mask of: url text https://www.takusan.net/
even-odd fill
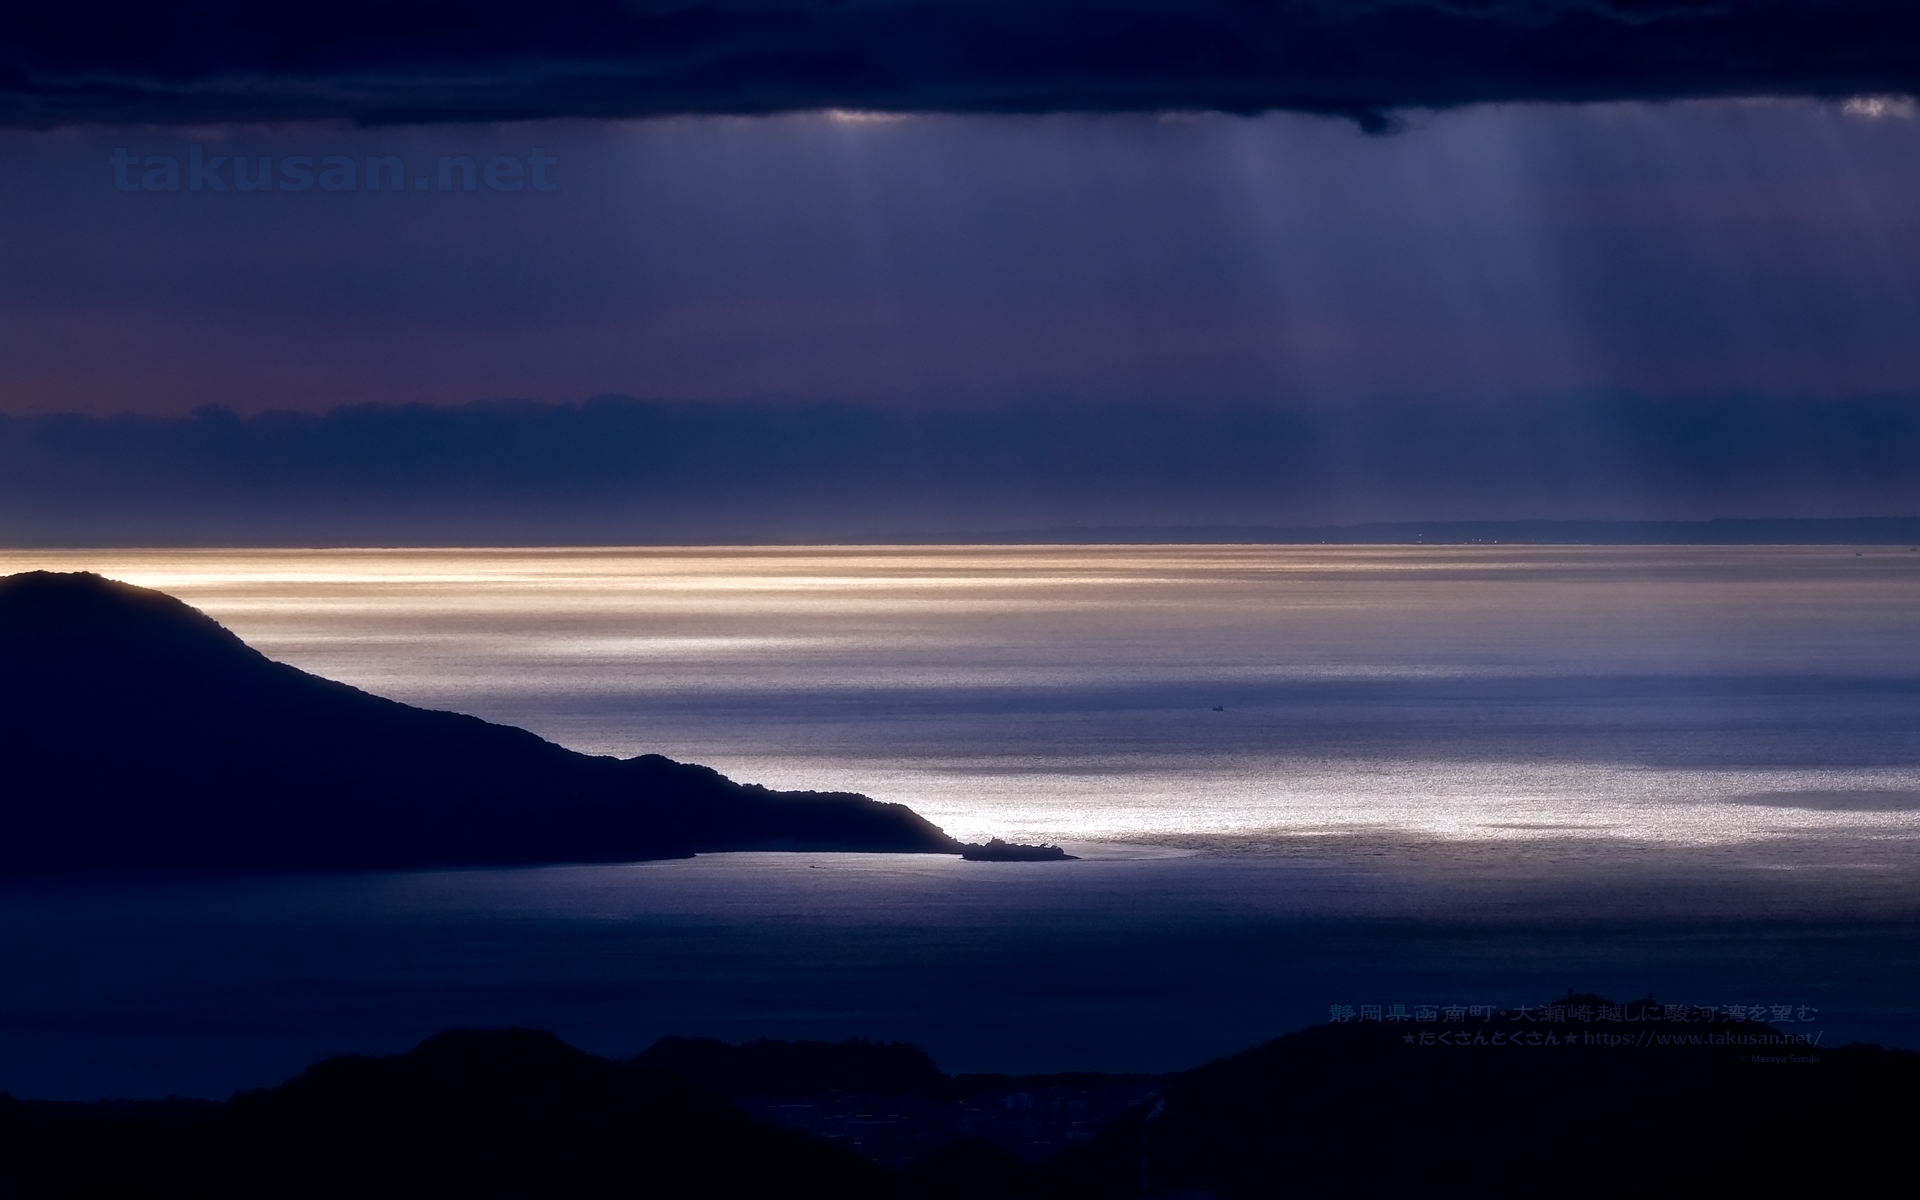
[[[207,155],[202,144],[191,144],[185,154],[136,155],[121,147],[109,158],[113,188],[122,192],[192,192],[248,193],[321,191],[330,193],[385,192],[389,194],[467,192],[556,192],[557,158],[536,147],[524,156],[438,156],[431,166],[412,166],[400,155],[365,156],[294,154],[277,156]]]

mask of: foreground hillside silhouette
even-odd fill
[[[847,1149],[755,1122],[721,1100],[674,1076],[591,1057],[542,1032],[442,1033],[402,1056],[332,1058],[278,1088],[241,1093],[225,1104],[177,1101],[130,1105],[26,1104],[0,1098],[0,1167],[14,1195],[34,1197],[126,1196],[303,1198],[404,1197],[846,1196],[850,1200],[882,1194],[887,1174]]]
[[[1609,1006],[1620,1019],[1574,1026],[1522,1010],[1454,1026],[1368,1023],[1317,1026],[1177,1075],[948,1076],[908,1044],[663,1041],[626,1063],[594,1058],[546,1034],[523,1030],[441,1033],[403,1056],[332,1058],[278,1088],[239,1093],[231,1101],[72,1104],[0,1099],[0,1187],[9,1198],[152,1197],[517,1197],[568,1198],[895,1197],[922,1200],[1100,1200],[1441,1195],[1526,1196],[1868,1195],[1898,1188],[1920,1104],[1920,1054],[1856,1045],[1833,1050],[1792,1043],[1801,1034],[1744,1020],[1668,1027],[1657,1004]]]
[[[1836,1049],[1794,1044],[1805,1027],[1776,1028],[1750,1020],[1673,1023],[1651,999],[1614,1006],[1595,995],[1569,995],[1553,1007],[1616,1011],[1614,1021],[1553,1021],[1542,1007],[1452,1025],[1366,1022],[1316,1026],[1170,1078],[1159,1101],[1130,1113],[1060,1166],[1061,1195],[1219,1197],[1472,1195],[1514,1197],[1561,1196],[1868,1195],[1909,1170],[1911,1130],[1920,1112],[1920,1054],[1857,1044]]]
[[[711,769],[650,755],[623,760],[577,754],[526,731],[394,702],[271,661],[199,611],[165,594],[79,573],[35,572],[0,578],[0,873],[294,871],[622,861],[750,849],[958,852],[958,844],[906,807],[844,793],[779,792],[732,782]]]

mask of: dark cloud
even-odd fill
[[[1083,527],[1302,526],[1402,520],[1817,518],[1920,515],[1920,398],[1801,403],[1753,398],[1679,405],[1623,396],[1471,412],[1386,406],[1329,411],[1056,405],[914,411],[842,404],[668,404],[609,398],[582,405],[352,406],[324,415],[206,411],[190,418],[57,416],[0,418],[0,545],[574,544],[915,538]]]
[[[23,128],[91,122],[184,123],[340,119],[379,123],[766,112],[819,109],[972,112],[1212,110],[1246,112],[1279,109],[1348,115],[1379,128],[1393,109],[1507,101],[1579,101],[1741,95],[1837,95],[1920,91],[1920,9],[1892,0],[803,0],[545,0],[541,3],[330,0],[275,4],[27,1],[0,13],[0,122]]]
[[[1348,125],[1292,115],[1164,121],[1149,117],[945,118],[858,125],[818,118],[382,128],[109,129],[0,134],[0,333],[0,412],[185,413],[211,403],[248,413],[381,401],[443,404],[507,397],[557,402],[610,393],[693,400],[798,398],[927,407],[1024,402],[1336,405],[1383,399],[1464,406],[1611,389],[1668,399],[1747,393],[1833,399],[1920,390],[1920,120],[1865,120],[1813,102],[1483,107],[1423,120],[1419,137],[1365,138]],[[529,157],[537,146],[556,160],[557,191],[237,191],[234,159],[395,155],[424,177],[441,155]],[[120,149],[187,162],[200,142],[209,160],[225,156],[228,190],[121,191],[111,159]]]

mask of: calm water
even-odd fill
[[[1085,862],[1023,866],[881,856],[731,856],[629,867],[126,886],[16,885],[0,890],[0,1089],[35,1095],[214,1093],[275,1080],[328,1051],[394,1049],[448,1024],[537,1024],[612,1054],[667,1034],[911,1037],[952,1069],[1174,1068],[1233,1050],[1353,1002],[1526,1003],[1573,986],[1704,1003],[1796,1003],[1819,1007],[1829,1036],[1920,1042],[1920,555],[1905,548],[1494,548],[1218,547],[6,553],[0,569],[89,569],[179,594],[278,659],[397,698],[511,722],[592,753],[664,752],[774,786],[845,788],[911,804],[956,834],[1065,841]]]

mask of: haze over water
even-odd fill
[[[23,1094],[194,1091],[270,1082],[323,1051],[391,1049],[448,1024],[541,1024],[603,1051],[631,1053],[659,1034],[911,1037],[952,1069],[1174,1068],[1251,1044],[1355,999],[1523,1003],[1574,984],[1718,1004],[1750,999],[1820,1006],[1839,1035],[1914,1043],[1915,916],[1920,840],[1920,553],[1903,547],[1125,547],[9,552],[0,570],[88,569],[181,596],[274,658],[408,702],[473,713],[597,754],[663,753],[776,787],[854,790],[911,805],[959,837],[1062,841],[1082,863],[995,865],[924,856],[732,855],[636,866],[138,886],[88,893],[15,886],[0,899],[0,947],[21,971],[1,986],[0,1089]]]
[[[1207,845],[1314,834],[1391,833],[1460,841],[1595,837],[1671,846],[1752,846],[1840,837],[1907,842],[1920,832],[1920,737],[1909,682],[1920,678],[1920,555],[1905,548],[1493,547],[1133,547],[154,552],[11,555],[0,565],[83,567],[180,595],[274,658],[405,701],[524,726],[580,751],[622,755],[658,751],[776,787],[854,790],[910,804],[958,835]]]

